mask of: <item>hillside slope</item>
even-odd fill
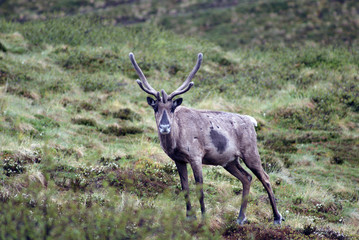
[[[21,23],[0,19],[0,30],[0,234],[3,239],[74,238],[142,239],[147,238],[172,239],[239,239],[287,239],[354,239],[358,237],[359,209],[358,133],[359,113],[358,81],[359,77],[359,55],[357,44],[350,47],[304,45],[300,48],[288,47],[245,48],[228,51],[208,40],[180,35],[164,29],[153,22],[125,26],[108,24],[108,19],[101,19],[101,11],[98,16],[76,16]],[[241,227],[234,224],[240,204],[241,184],[220,167],[204,167],[205,197],[209,215],[204,223],[185,221],[185,206],[175,165],[160,149],[152,109],[147,106],[145,93],[141,91],[135,82],[137,77],[128,58],[129,51],[134,52],[139,64],[153,87],[170,92],[180,85],[192,68],[198,52],[204,53],[203,65],[194,80],[195,86],[183,96],[185,106],[234,112],[251,115],[258,120],[258,142],[264,168],[269,173],[280,211],[286,220],[281,228],[272,226],[272,214],[265,191],[258,180],[253,180],[248,207],[249,224]],[[199,208],[191,175],[192,202],[199,217]]]

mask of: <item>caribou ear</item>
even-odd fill
[[[147,103],[156,111],[157,111],[157,107],[158,105],[157,101],[150,97],[147,97]]]
[[[182,104],[183,98],[177,98],[179,99],[175,99],[173,102],[171,110],[173,113],[175,109]]]
[[[154,98],[148,97],[147,98],[147,102],[150,106],[154,107],[156,104],[156,100],[152,99]]]

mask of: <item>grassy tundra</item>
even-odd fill
[[[216,37],[216,28],[209,23],[204,25],[200,15],[191,22],[182,21],[176,27],[167,12],[151,17],[152,11],[145,15],[142,1],[133,19],[141,15],[149,19],[142,23],[126,26],[111,24],[112,14],[129,6],[122,6],[89,13],[85,16],[69,16],[41,21],[35,20],[19,23],[9,21],[16,13],[0,20],[0,239],[68,238],[73,239],[191,238],[298,239],[358,239],[359,211],[359,152],[358,148],[359,96],[359,50],[356,36],[348,34],[350,41],[341,44],[338,35],[321,42],[314,38],[308,42],[298,39],[294,45],[278,41],[269,34],[264,46],[254,41],[240,42],[241,48],[232,47]],[[202,66],[194,79],[195,85],[185,96],[183,106],[232,112],[254,116],[258,122],[258,144],[264,168],[269,174],[279,210],[286,220],[280,228],[272,225],[272,214],[267,195],[260,182],[253,178],[247,211],[249,224],[239,227],[235,223],[241,201],[242,184],[220,167],[204,167],[204,187],[208,218],[205,223],[185,221],[185,205],[180,194],[180,181],[174,164],[161,150],[152,111],[147,105],[145,96],[134,81],[137,77],[128,58],[130,51],[135,52],[139,64],[154,88],[170,92],[182,83],[191,69],[197,52],[205,53]],[[345,28],[345,17],[339,14],[336,22],[345,34],[357,26]],[[222,7],[206,9],[212,20],[227,9]],[[259,7],[254,10],[248,6],[242,12],[251,21],[251,11],[261,12]],[[187,23],[194,26],[182,36],[165,28],[182,32]],[[330,18],[313,18],[315,24],[330,22]],[[232,20],[221,23],[224,29],[233,29]],[[190,37],[196,28],[203,38]],[[243,33],[255,37],[255,27]],[[268,15],[274,27],[278,16]],[[193,175],[190,175],[190,188],[194,189]],[[194,209],[199,209],[199,202],[193,201]],[[191,199],[196,200],[195,191],[191,191]],[[351,1],[345,7],[351,13]],[[45,19],[54,16],[35,15]],[[179,19],[189,13],[175,15]]]

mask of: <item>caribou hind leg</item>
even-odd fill
[[[263,166],[262,168],[260,157],[257,148],[252,148],[250,152],[249,150],[246,154],[245,153],[243,159],[246,165],[255,175],[261,182],[267,192],[270,201],[274,216],[274,224],[278,224],[279,225],[284,220],[278,210],[276,204],[276,202],[272,188],[270,183],[268,174],[264,171]]]
[[[243,188],[242,197],[242,201],[240,210],[239,215],[237,219],[237,223],[241,225],[243,225],[247,220],[245,213],[247,207],[248,199],[248,194],[249,194],[252,177],[252,176],[241,167],[238,161],[238,159],[235,160],[225,166],[224,168],[230,173],[242,182]]]

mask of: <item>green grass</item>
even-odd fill
[[[87,0],[55,1],[51,2],[40,0],[35,3],[22,0],[15,0],[11,1],[4,1],[0,10],[0,15],[10,20],[22,21],[52,19],[79,14],[91,16],[92,18],[101,17],[106,25],[113,25],[126,26],[136,24],[140,25],[149,23],[153,23],[180,34],[191,36],[195,35],[215,43],[226,49],[231,49],[253,47],[264,47],[275,46],[280,48],[284,46],[295,46],[299,47],[303,45],[314,46],[340,45],[353,46],[358,44],[359,31],[358,16],[358,4],[356,0],[336,1],[323,0],[319,2],[310,0],[294,1],[273,0],[257,1],[249,1],[245,0],[237,1],[197,0],[183,2],[162,0],[141,0],[134,2],[113,1],[109,0],[98,2]],[[57,39],[68,38],[74,38],[74,34],[64,35]],[[91,36],[91,30],[87,33]],[[87,41],[93,41],[90,37]]]
[[[151,23],[123,27],[109,25],[106,21],[86,16],[77,16],[21,23],[0,20],[0,42],[5,50],[0,50],[0,217],[0,239],[42,238],[111,239],[135,239],[152,238],[165,239],[252,238],[283,239],[289,236],[300,239],[314,238],[339,239],[359,236],[356,227],[359,222],[358,169],[358,88],[359,70],[358,47],[303,45],[299,48],[279,46],[237,48],[229,51],[223,49],[213,42],[176,34]],[[132,50],[138,62],[153,87],[170,92],[180,85],[194,65],[198,51],[204,53],[203,65],[194,80],[195,86],[184,97],[184,105],[191,107],[227,111],[251,115],[258,120],[258,143],[264,168],[269,173],[280,211],[286,219],[282,228],[271,226],[272,214],[266,193],[258,179],[253,180],[248,207],[249,225],[239,227],[233,224],[240,207],[241,183],[220,167],[204,167],[205,196],[208,212],[205,223],[185,221],[185,205],[174,163],[161,150],[152,110],[146,103],[145,95],[134,82],[137,77],[127,57]],[[198,216],[199,210],[193,178],[191,174],[191,197]]]

